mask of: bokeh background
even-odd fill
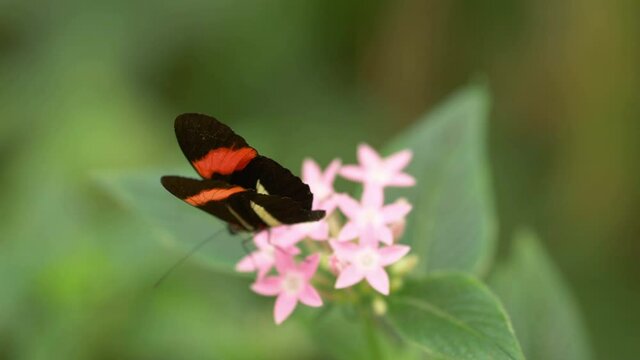
[[[183,266],[157,290],[151,286],[179,254],[162,246],[146,226],[104,192],[96,180],[99,174],[116,170],[183,166],[184,161],[173,136],[172,123],[176,113],[197,111],[212,114],[230,124],[261,151],[296,169],[305,155],[325,163],[335,156],[352,162],[356,144],[363,141],[379,146],[445,97],[477,76],[488,80],[494,99],[490,128],[490,155],[500,223],[501,251],[507,251],[513,230],[527,224],[537,231],[577,297],[598,359],[636,359],[640,351],[640,260],[640,172],[638,168],[640,96],[640,3],[634,0],[404,1],[272,1],[28,1],[0,0],[0,358],[29,359],[323,358],[322,341],[316,342],[294,322],[273,333],[269,302],[248,293],[246,280],[223,277],[193,263]]]

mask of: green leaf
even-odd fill
[[[412,251],[420,256],[420,267],[416,270],[423,274],[433,270],[459,270],[481,274],[487,271],[493,258],[496,230],[496,220],[492,198],[486,154],[485,132],[490,100],[486,86],[473,85],[457,93],[391,142],[388,151],[395,151],[408,148],[413,150],[414,158],[406,171],[417,178],[417,186],[410,188],[390,189],[388,199],[405,196],[415,207],[407,220],[406,241],[412,245]]]
[[[377,359],[412,360],[419,359],[420,350],[401,341],[395,337],[388,336],[384,330],[389,330],[380,326],[372,321],[371,314],[365,312],[366,308],[362,307],[355,308],[353,304],[346,305],[326,304],[321,314],[314,313],[312,318],[307,318],[306,325],[310,332],[310,337],[317,339],[323,339],[319,343],[320,358],[327,358],[339,360],[364,360]]]
[[[392,325],[404,339],[422,349],[431,359],[524,359],[506,313],[498,300],[487,287],[474,278],[462,274],[442,273],[407,283],[404,289],[389,298],[389,317]]]
[[[225,223],[181,201],[165,190],[160,183],[160,176],[176,172],[154,171],[140,171],[136,172],[124,172],[104,174],[98,177],[105,189],[119,200],[135,214],[147,220],[153,231],[151,235],[157,236],[166,244],[177,248],[185,253],[191,250],[198,244],[208,238],[214,236],[205,246],[194,254],[194,259],[221,271],[233,272],[234,265],[245,253],[241,245],[242,237],[230,235],[226,228]]]
[[[582,321],[574,301],[558,271],[545,252],[535,235],[527,231],[522,231],[516,237],[511,255],[507,262],[498,266],[490,278],[490,284],[504,303],[512,318],[515,330],[524,351],[529,359],[560,360],[587,360],[592,358]]]

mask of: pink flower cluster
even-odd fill
[[[358,165],[342,165],[340,160],[335,160],[323,171],[315,161],[308,159],[303,162],[302,179],[309,185],[314,196],[313,208],[325,210],[328,215],[320,221],[273,228],[256,234],[254,240],[257,250],[243,258],[235,267],[238,272],[257,272],[257,280],[250,286],[254,292],[266,296],[277,296],[274,311],[275,323],[280,324],[292,313],[299,302],[312,307],[320,307],[323,303],[320,294],[311,283],[319,276],[337,277],[333,286],[336,290],[346,288],[366,280],[374,290],[388,296],[390,287],[389,277],[384,268],[403,258],[410,250],[409,246],[396,244],[402,232],[405,217],[411,210],[411,205],[405,200],[401,199],[389,204],[384,205],[384,188],[392,186],[401,187],[414,186],[415,179],[402,171],[412,159],[412,152],[405,150],[384,158],[368,145],[363,144],[358,147]],[[363,184],[363,195],[359,201],[344,193],[334,191],[334,182],[338,174],[346,179]],[[303,252],[309,255],[299,262],[295,260]]]

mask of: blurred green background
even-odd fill
[[[181,268],[157,290],[151,286],[180,254],[162,246],[150,229],[104,192],[95,180],[101,174],[125,169],[186,167],[171,130],[174,116],[182,112],[205,112],[224,120],[264,153],[297,170],[304,156],[312,156],[325,164],[335,156],[353,162],[356,144],[364,140],[378,147],[451,92],[478,76],[487,77],[494,99],[490,132],[490,151],[500,225],[501,251],[506,252],[515,228],[530,224],[539,234],[576,294],[598,359],[636,359],[640,351],[640,282],[640,221],[639,122],[640,2],[632,0],[604,1],[499,0],[493,1],[230,1],[131,2],[27,1],[0,0],[0,227],[0,359],[34,359],[325,358],[321,343],[305,332],[299,320],[273,330],[270,299],[257,298],[247,290],[248,280],[225,277],[191,263]]]

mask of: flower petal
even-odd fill
[[[401,220],[391,223],[390,226],[391,229],[393,234],[394,241],[398,241],[404,234],[406,226],[406,221],[405,219],[401,219]]]
[[[321,181],[322,175],[321,169],[319,165],[313,160],[307,157],[303,162],[302,173],[302,177],[305,183],[311,183]]]
[[[299,294],[298,299],[304,304],[308,306],[315,307],[322,306],[323,303],[321,298],[315,288],[308,284],[307,284],[303,291]]]
[[[312,228],[312,230],[308,232],[308,236],[312,239],[318,241],[323,241],[328,239],[329,237],[329,225],[327,221],[325,220],[321,220],[314,224],[316,225]]]
[[[285,230],[287,226],[280,226],[278,227],[270,228],[261,231],[254,236],[254,242],[258,248],[262,248],[270,246],[276,244],[277,239]]]
[[[393,243],[394,237],[393,239],[393,234],[390,228],[386,226],[382,226],[376,229],[377,237],[380,241],[388,245],[392,245]]]
[[[355,266],[349,264],[340,274],[336,282],[335,287],[337,289],[345,288],[353,285],[359,282],[364,278],[364,274],[357,270]]]
[[[380,258],[380,264],[383,266],[387,266],[392,264],[396,262],[406,255],[410,251],[410,247],[406,245],[392,245],[394,246],[389,246],[379,249],[378,254],[379,252]]]
[[[391,172],[399,172],[408,165],[412,158],[413,154],[411,150],[404,150],[391,155],[384,159],[384,163],[385,167]]]
[[[383,187],[378,184],[371,182],[365,182],[364,189],[361,203],[363,207],[380,208],[384,205],[384,192]]]
[[[347,166],[343,166],[339,171],[339,174],[343,177],[349,180],[358,182],[362,182],[365,178],[366,173],[365,172],[361,167],[353,165],[345,165]]]
[[[297,247],[296,246],[292,246],[285,249],[284,250],[288,253],[292,255],[296,255],[300,254],[301,250]]]
[[[270,235],[269,230],[264,230],[259,232],[258,232],[254,235],[253,240],[257,248],[262,249],[266,247],[270,246],[269,239]]]
[[[383,268],[380,267],[373,270],[366,275],[366,279],[373,288],[379,292],[384,295],[389,295],[389,278],[387,274]]]
[[[382,208],[382,215],[385,223],[387,224],[399,221],[406,217],[411,210],[413,206],[406,201],[407,200],[401,199],[391,204],[387,205]]]
[[[345,224],[345,225],[341,230],[338,236],[338,241],[346,241],[351,240],[357,238],[360,234],[360,230],[356,223],[352,221]]]
[[[269,242],[270,244],[284,248],[290,247],[294,245],[304,238],[305,234],[300,232],[297,225],[282,225],[269,229]]]
[[[334,254],[330,255],[329,260],[328,258],[330,270],[334,275],[337,275],[347,266],[345,262],[343,261],[334,253]]]
[[[341,160],[339,159],[334,159],[328,166],[325,171],[323,175],[323,183],[331,188],[333,188],[333,184],[342,164]]]
[[[379,155],[373,148],[368,145],[363,143],[358,146],[357,153],[358,160],[361,165],[366,168],[370,167],[375,166],[381,162],[381,159]]]
[[[295,262],[294,262],[292,254],[286,252],[283,248],[279,247],[275,247],[275,266],[279,273],[283,274],[291,270],[296,268]]]
[[[256,271],[257,265],[256,267],[256,262],[253,255],[255,253],[250,253],[252,254],[247,255],[244,257],[236,264],[235,269],[238,272],[251,272]]]
[[[314,200],[314,204],[313,209],[318,209],[327,211],[326,212],[326,217],[330,216],[330,215],[335,209],[338,205],[337,203],[338,203],[337,199],[341,196],[343,196],[343,194],[334,194],[332,195],[331,195],[327,198],[321,201],[316,202],[315,197]]]
[[[407,174],[403,173],[397,173],[399,174],[394,174],[392,178],[387,182],[387,185],[391,186],[404,187],[413,186],[417,183],[416,182],[415,178]]]
[[[342,194],[337,197],[337,203],[340,209],[348,218],[353,219],[357,218],[361,210],[361,205],[353,198],[346,194]]]
[[[302,272],[304,276],[307,280],[311,278],[315,273],[317,269],[320,259],[320,253],[316,253],[308,256],[297,268]]]
[[[256,251],[248,255],[239,262],[236,266],[236,271],[241,272],[249,272],[258,271],[258,276],[261,277],[265,274],[270,270],[274,263],[274,259],[272,255],[268,253],[268,250],[262,250]],[[300,251],[294,247],[290,253],[293,254]]]
[[[277,297],[275,304],[274,311],[274,319],[276,324],[280,324],[289,317],[295,308],[297,304],[297,299],[295,296],[283,293]]]
[[[330,244],[336,256],[341,260],[347,261],[351,261],[351,260],[357,251],[359,247],[355,244],[350,242],[330,241]]]
[[[251,285],[251,289],[255,292],[261,295],[268,296],[274,296],[280,293],[281,289],[280,282],[281,281],[279,277],[271,276],[267,276],[257,280],[256,282]]]
[[[377,247],[377,244],[379,236],[376,231],[376,227],[375,229],[372,225],[367,225],[360,233],[360,242],[359,240],[360,245],[364,245],[373,247]]]

